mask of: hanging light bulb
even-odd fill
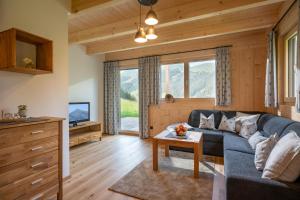
[[[147,42],[146,34],[143,27],[141,25],[141,3],[140,6],[140,21],[137,31],[135,35],[135,37],[134,41],[138,43],[143,43]]]
[[[158,23],[158,19],[156,14],[152,9],[152,4],[149,12],[148,12],[145,19],[145,23],[148,25],[156,25]]]
[[[146,37],[148,40],[153,40],[157,38],[158,37],[155,32],[154,26],[150,26],[147,30]]]
[[[135,35],[135,42],[139,43],[143,43],[147,42],[146,34],[143,28],[141,27],[139,27],[136,34]]]

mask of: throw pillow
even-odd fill
[[[261,142],[269,138],[265,137],[264,137],[262,133],[258,131],[257,131],[252,135],[251,136],[248,140],[249,144],[250,144],[251,148],[255,150],[256,149],[256,145]]]
[[[238,111],[236,119],[236,132],[238,132],[239,133],[241,129],[242,124],[245,122],[254,122],[256,123],[260,115],[259,114],[255,115],[248,115],[242,116]]]
[[[248,140],[249,143],[252,148],[253,149],[255,150],[256,149],[256,145],[261,142],[267,139],[267,137],[264,137],[261,132],[258,131],[252,135]]]
[[[199,128],[210,129],[215,129],[214,118],[214,114],[212,114],[207,118],[204,114],[200,113],[200,121]]]
[[[240,117],[250,116],[253,114],[249,114],[241,112],[236,112],[236,116],[237,118]]]
[[[219,126],[218,129],[221,130],[233,132],[235,132],[235,117],[230,119],[229,119],[224,115],[223,115]]]
[[[263,170],[267,161],[268,157],[276,143],[278,139],[278,138],[277,134],[273,134],[275,135],[272,135],[267,139],[257,144],[255,152],[255,155],[254,162],[257,170]]]
[[[262,176],[262,178],[274,179],[287,182],[293,182],[299,177],[300,173],[300,138],[294,131],[290,131],[287,135],[283,136],[277,143],[273,149],[266,163]]]
[[[256,122],[253,122],[247,121],[243,123],[242,124],[241,129],[239,135],[247,139],[249,139],[251,135],[252,136],[257,130],[257,127]]]

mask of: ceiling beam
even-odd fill
[[[266,46],[267,44],[266,42],[267,38],[261,35],[266,35],[267,31],[265,28],[261,30],[249,31],[240,33],[224,35],[222,36],[208,38],[196,40],[187,41],[176,43],[168,44],[161,46],[155,46],[143,48],[143,50],[137,49],[126,51],[122,51],[105,54],[105,60],[119,60],[131,58],[147,56],[163,54],[170,53],[175,53],[179,51],[190,51],[209,48],[214,47],[228,45],[233,45],[237,51],[240,47],[244,48],[247,44],[251,43],[251,47],[256,46]],[[197,55],[201,52],[196,52]]]
[[[135,43],[133,39],[133,35],[128,35],[117,37],[112,40],[104,40],[97,42],[93,42],[86,45],[88,54],[107,53],[127,50],[173,43],[210,37],[242,32],[244,31],[257,30],[271,27],[277,19],[278,11],[278,6],[274,5],[270,6],[270,5],[254,9],[247,10],[243,12],[232,13],[220,16],[216,16],[211,18],[198,20],[176,25],[177,26],[164,27],[157,30],[158,39],[142,44]]]
[[[69,19],[73,19],[92,12],[99,11],[99,12],[103,9],[107,9],[107,8],[115,6],[121,4],[129,0],[71,0],[71,15],[69,15]]]
[[[181,24],[198,20],[205,19],[221,15],[239,12],[254,8],[275,4],[286,0],[247,0],[239,1],[233,0],[219,1],[203,0],[201,1],[194,1],[190,3],[182,5],[169,8],[165,10],[158,10],[157,13],[160,21],[156,28],[158,29],[162,28]],[[139,18],[137,17],[124,20],[114,23],[88,29],[72,33],[69,34],[69,43],[82,44],[102,40],[111,39],[117,37],[134,34],[136,32],[136,28],[137,24]]]

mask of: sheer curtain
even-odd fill
[[[109,134],[114,135],[118,134],[120,125],[120,74],[119,63],[117,62],[105,62],[104,65],[104,129],[105,133]]]
[[[150,135],[148,135],[149,129],[148,119],[149,111],[149,106],[152,104],[157,104],[159,103],[160,93],[160,61],[158,56],[152,56],[150,57],[145,57],[139,58],[139,123],[140,137],[142,138],[146,138]]]
[[[275,31],[273,31],[269,33],[268,40],[268,49],[267,56],[266,71],[265,90],[265,107],[272,107],[276,108],[278,106],[277,81],[277,74],[276,57],[277,59],[276,52],[276,35]]]
[[[231,75],[230,62],[229,47],[221,47],[216,49],[216,105],[219,106],[227,106],[231,104]]]

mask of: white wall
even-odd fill
[[[26,104],[28,107],[28,115],[33,116],[54,116],[67,118],[68,108],[68,19],[66,6],[68,2],[63,0],[0,0],[0,31],[15,27],[28,32],[53,40],[53,53],[54,73],[52,74],[34,76],[9,72],[0,72],[0,108],[10,112],[16,112],[18,104]],[[65,120],[63,132],[64,133],[63,142],[63,157],[64,161],[63,166],[63,172],[64,176],[69,175],[69,149],[68,124]]]
[[[92,56],[86,55],[85,47],[78,45],[71,45],[69,48],[69,101],[72,102],[88,101],[91,105],[91,120],[103,122],[103,62],[104,58],[100,56]]]

